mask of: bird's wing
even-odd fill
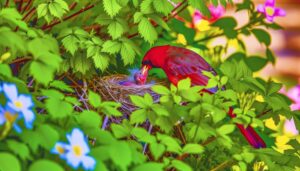
[[[175,80],[175,77],[178,81],[180,80],[189,77],[191,80],[193,85],[206,85],[208,81],[207,77],[203,75],[202,71],[207,71],[211,72],[215,75],[216,74],[212,67],[199,55],[197,53],[184,49],[176,49],[178,50],[173,50],[169,55],[168,59],[166,61],[164,68],[169,78]]]

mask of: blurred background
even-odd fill
[[[274,50],[276,57],[276,63],[274,67],[271,63],[264,69],[257,74],[265,78],[273,77],[277,80],[284,83],[288,86],[292,86],[296,84],[300,84],[300,0],[276,0],[276,6],[284,9],[287,15],[284,17],[278,17],[274,20],[285,29],[279,31],[269,30],[271,34],[272,40],[271,49]],[[252,54],[260,54],[265,53],[264,47],[258,43],[254,37],[248,37],[243,40],[246,40],[247,44],[248,51]],[[246,21],[245,20],[247,13],[241,13],[234,14],[239,21],[239,24],[243,25]],[[265,0],[254,0],[257,6],[259,4],[264,4]],[[228,15],[232,15],[234,11],[228,13]]]

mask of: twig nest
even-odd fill
[[[100,93],[102,97],[103,100],[110,101],[114,101],[118,102],[122,104],[120,111],[127,117],[132,111],[136,110],[136,108],[131,102],[129,95],[135,95],[144,96],[144,94],[149,93],[153,98],[154,102],[158,102],[159,100],[159,95],[155,93],[150,89],[154,85],[167,85],[169,84],[165,81],[154,79],[148,79],[147,84],[143,85],[138,85],[131,81],[130,82],[129,76],[125,75],[115,74],[117,75],[112,75],[94,79],[94,83],[96,91]]]

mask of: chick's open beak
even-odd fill
[[[143,76],[146,76],[147,72],[148,74],[149,67],[146,65],[142,67],[141,72]]]

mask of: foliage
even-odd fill
[[[75,129],[83,132],[85,136],[81,142],[81,146],[88,142],[88,149],[83,156],[89,155],[98,163],[90,170],[132,170],[136,171],[149,170],[191,170],[228,169],[251,170],[253,165],[259,162],[271,169],[293,170],[299,163],[299,144],[296,140],[289,143],[293,148],[280,153],[273,149],[274,141],[271,137],[272,131],[264,126],[264,119],[273,118],[278,124],[280,115],[289,118],[293,117],[299,130],[299,112],[289,110],[290,100],[285,96],[278,93],[282,85],[271,80],[266,81],[253,76],[255,72],[261,70],[268,62],[275,63],[275,56],[270,48],[271,38],[267,29],[282,29],[275,23],[266,22],[264,16],[257,12],[252,1],[246,0],[238,4],[224,0],[201,1],[191,0],[173,0],[180,5],[174,8],[168,0],[102,0],[98,1],[44,0],[0,0],[0,114],[1,118],[0,127],[0,170],[73,170],[78,168],[68,162],[70,158],[54,152],[57,142],[68,142],[72,145],[77,143],[70,140],[70,132]],[[207,86],[192,86],[189,78],[179,82],[177,87],[173,85],[169,87],[158,85],[152,87],[153,91],[160,95],[159,103],[155,103],[151,95],[147,93],[143,96],[131,95],[130,99],[137,108],[126,120],[118,108],[122,105],[114,101],[105,101],[88,84],[92,77],[106,75],[112,72],[124,73],[129,68],[140,65],[141,58],[150,47],[157,45],[171,44],[179,46],[174,35],[180,35],[186,40],[185,48],[194,49],[215,67],[218,75],[207,72],[202,73],[210,79]],[[187,6],[199,9],[203,14],[209,17],[208,3],[225,5],[229,3],[239,11],[244,10],[249,13],[249,22],[241,28],[233,17],[223,17],[211,24],[212,29],[199,35],[193,28],[186,27],[185,23],[174,18],[178,15],[185,20],[191,20]],[[267,142],[268,148],[262,149],[254,149],[247,144],[234,124],[252,125]],[[265,48],[266,54],[254,55],[248,54],[245,44],[240,35],[253,35]],[[7,94],[11,93],[4,89],[5,84],[16,85],[18,97],[27,97],[27,101],[10,99]],[[226,53],[231,41],[239,42],[237,51],[223,60],[220,56]],[[228,40],[225,46],[211,46],[210,41],[223,36]],[[8,104],[18,102],[22,104],[28,103],[29,98],[33,103],[24,109],[8,108]],[[234,106],[235,119],[229,119],[226,112]],[[122,122],[107,124],[106,118],[116,118]],[[219,90],[213,94],[200,92],[215,87]],[[28,123],[28,111],[35,114]],[[155,71],[153,75],[164,77],[160,71]],[[78,169],[90,169],[81,164]]]

